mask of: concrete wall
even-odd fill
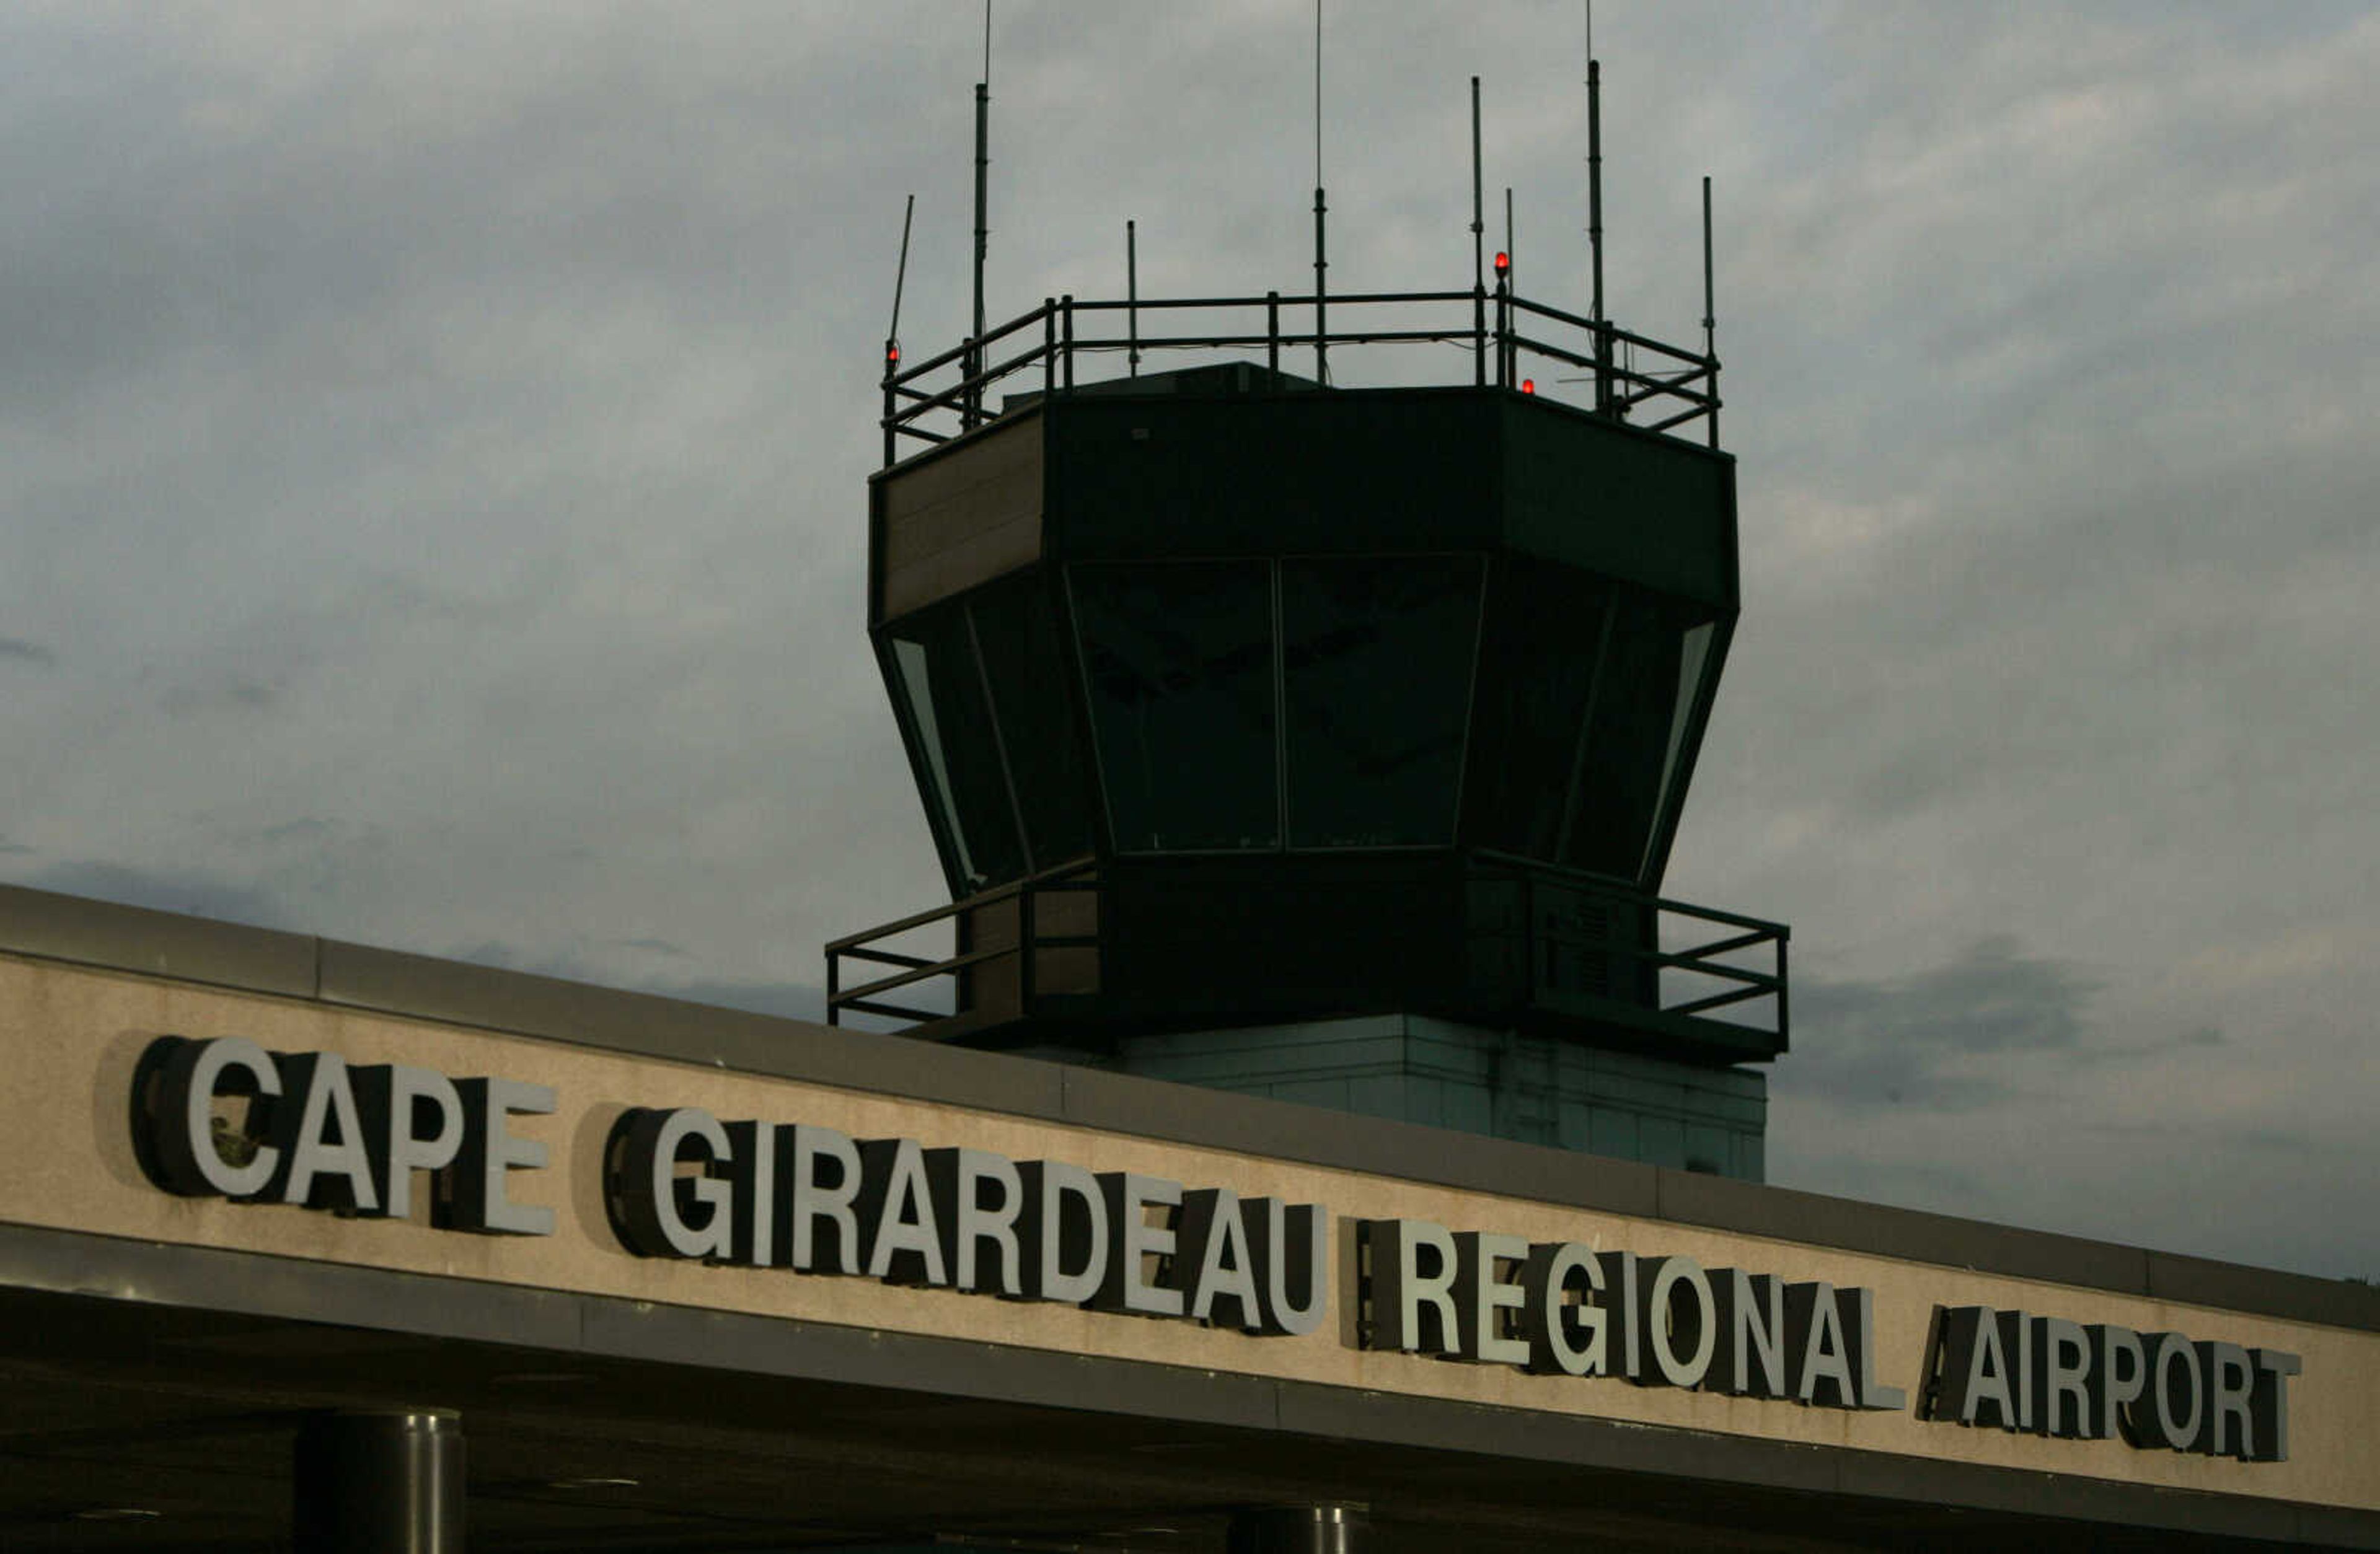
[[[1765,1177],[1766,1074],[1753,1069],[1699,1067],[1416,1015],[1392,1014],[1258,1027],[1135,1038],[1124,1040],[1113,1066],[1124,1073],[1755,1182]]]
[[[1712,1181],[1715,1225],[1585,1206],[1647,1168],[1128,1079],[996,1059],[988,1067],[1054,1082],[1067,1123],[1020,1109],[919,1099],[852,1082],[870,1064],[887,1086],[948,1058],[961,1081],[986,1055],[939,1053],[888,1038],[840,1084],[774,1070],[755,1072],[161,977],[0,955],[0,1224],[455,1281],[457,1300],[482,1287],[561,1291],[625,1303],[964,1341],[1067,1360],[1089,1357],[1558,1418],[1594,1418],[1723,1437],[2271,1501],[2380,1511],[2380,1321],[2344,1325],[2256,1307],[2328,1308],[2312,1282],[2236,1271],[2248,1308],[2107,1287],[2094,1280],[2151,1278],[2155,1261],[2123,1248],[2035,1238],[1916,1215],[1891,1220],[1918,1255],[1848,1249],[1812,1232],[1858,1216],[1861,1207]],[[1931,1423],[1910,1410],[1861,1413],[1472,1365],[1359,1347],[1354,1332],[1360,1220],[1402,1217],[1544,1241],[1571,1241],[1873,1291],[1881,1381],[1915,1391],[1936,1306],[1977,1304],[2297,1352],[2305,1368],[2294,1390],[2292,1460],[2260,1463]],[[1260,1339],[1225,1329],[843,1278],[630,1256],[611,1228],[601,1199],[601,1145],[624,1109],[703,1107],[721,1118],[824,1123],[860,1138],[903,1136],[1327,1206],[1331,1217],[1333,1318],[1305,1336]],[[172,1196],[144,1178],[128,1137],[128,1098],[140,1054],[161,1035],[247,1037],[277,1052],[334,1051],[356,1063],[397,1062],[552,1086],[558,1111],[516,1121],[551,1155],[547,1169],[516,1173],[516,1197],[553,1209],[555,1233],[537,1238],[468,1235],[413,1220],[354,1220],[304,1208]],[[2036,1253],[2057,1255],[2060,1279],[1977,1269]],[[1311,1163],[1352,1137],[1373,1152],[1369,1167]],[[797,1054],[809,1028],[783,1022],[780,1033]],[[605,995],[585,992],[592,1021]]]

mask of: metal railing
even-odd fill
[[[1517,296],[1500,280],[1493,288],[1318,296],[1269,292],[1262,297],[1105,299],[1059,297],[926,360],[904,366],[896,342],[887,342],[882,384],[883,464],[898,463],[905,439],[933,445],[965,434],[998,418],[987,406],[993,390],[1038,368],[1038,391],[1050,396],[1075,388],[1078,355],[1124,351],[1135,370],[1149,353],[1263,349],[1269,370],[1281,371],[1283,354],[1312,349],[1318,382],[1329,382],[1330,348],[1442,344],[1467,347],[1474,385],[1536,393],[1534,363],[1551,372],[1576,368],[1582,376],[1555,381],[1592,384],[1586,409],[1612,419],[1633,420],[1643,411],[1645,431],[1673,434],[1700,421],[1711,448],[1718,447],[1718,359]],[[1143,310],[1172,318],[1202,312],[1224,314],[1226,327],[1142,334]],[[1326,328],[1327,309],[1357,322]]]
[[[1519,880],[1528,953],[1526,1002],[1536,1003],[1555,977],[1554,955],[1563,949],[1582,956],[1614,957],[1652,976],[1650,1008],[1664,1015],[1708,1018],[1728,1008],[1755,1016],[1744,1028],[1774,1033],[1781,1050],[1791,1031],[1787,925],[1676,900],[1639,893],[1611,880],[1512,855],[1482,849],[1474,858]],[[1649,942],[1637,941],[1626,934],[1555,929],[1540,912],[1542,892],[1558,892],[1653,914]],[[1681,949],[1662,948],[1673,936],[1695,941]]]
[[[975,987],[986,971],[1014,964],[1014,1014],[1030,1008],[1038,990],[1037,972],[1043,953],[1063,951],[1099,952],[1097,927],[1100,886],[1093,861],[1069,865],[827,943],[827,1023],[840,1026],[847,1011],[922,1024],[986,1011]],[[1049,932],[1043,927],[1051,897],[1090,901],[1091,932]],[[944,923],[952,925],[953,953],[938,956],[889,948],[886,941]],[[941,1010],[885,1002],[885,996],[946,978],[952,1008]],[[849,963],[895,969],[853,988],[844,986]]]
[[[1518,986],[1504,984],[1497,1002],[1516,998],[1523,1007],[1560,1008],[1565,994],[1587,993],[1607,1011],[1615,1004],[1774,1036],[1779,1051],[1790,1035],[1787,926],[1637,892],[1618,882],[1533,860],[1483,850],[1471,855],[1471,879],[1505,880],[1518,886],[1518,929],[1471,927],[1475,939],[1519,935],[1524,966]],[[1084,860],[827,943],[827,1023],[840,1026],[850,1012],[920,1025],[963,1018],[972,1025],[1029,1017],[1044,993],[1098,993],[1100,989],[1106,885],[1094,860]],[[950,924],[952,949],[929,954],[892,947],[892,941]],[[927,1008],[904,991],[928,985],[948,989],[949,1008]],[[1585,968],[1617,965],[1623,972],[1590,988]],[[854,965],[891,970],[856,985],[846,985]],[[1076,953],[1072,976],[1051,977],[1058,956]],[[1589,912],[1605,914],[1601,929],[1572,926]],[[1735,1011],[1753,1019],[1716,1019],[1720,1011]]]

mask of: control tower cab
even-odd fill
[[[869,629],[951,892],[951,905],[829,946],[832,1012],[902,1019],[919,1038],[996,1047],[1743,1176],[1761,1175],[1762,1062],[1787,1045],[1784,928],[1662,897],[1662,878],[1740,608],[1735,461],[1717,445],[1717,361],[1515,297],[1500,278],[1493,290],[1330,298],[1294,297],[1102,302],[1062,298],[884,381],[886,464],[869,484]],[[1325,386],[1333,360],[1416,339],[1466,345],[1466,382]],[[1087,361],[1168,348],[1226,358],[1180,370],[1088,381]],[[1577,368],[1585,404],[1560,403],[1522,372]],[[1147,313],[1208,327],[1144,338]],[[916,933],[948,922],[948,951],[919,951]],[[1281,358],[1311,351],[1315,375],[1292,376]]]

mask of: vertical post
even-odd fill
[[[988,249],[988,122],[989,94],[988,79],[976,85],[975,227],[974,239],[972,329],[965,365],[970,383],[965,396],[965,426],[971,431],[981,420],[981,385],[976,382],[983,368],[981,338],[985,330],[984,273]]]
[[[1706,370],[1706,390],[1709,396],[1708,425],[1708,445],[1716,450],[1719,445],[1718,376],[1718,365],[1715,350],[1715,322],[1712,225],[1712,181],[1706,174],[1702,181],[1703,247],[1705,291],[1705,311],[1703,322],[1706,337],[1705,359]]]
[[[1509,185],[1504,191],[1505,223],[1504,267],[1500,280],[1504,297],[1502,323],[1503,350],[1501,367],[1503,387],[1511,388],[1518,385],[1516,330],[1517,317],[1510,299],[1517,295],[1517,250],[1513,227],[1513,193]]]
[[[1062,387],[1070,392],[1074,386],[1074,353],[1075,333],[1074,298],[1070,293],[1062,297],[1060,305],[1062,317]]]
[[[1136,377],[1140,355],[1137,343],[1136,309],[1136,223],[1127,220],[1128,376]]]
[[[1327,304],[1325,289],[1325,215],[1324,190],[1318,185],[1316,190],[1315,217],[1315,341],[1317,377],[1318,382],[1327,384],[1329,381],[1327,358]]]
[[[1592,285],[1590,319],[1593,325],[1595,365],[1595,407],[1599,414],[1610,412],[1610,346],[1605,313],[1602,220],[1599,63],[1590,57],[1587,67],[1589,140],[1589,225]]]
[[[1524,868],[1521,871],[1522,901],[1521,948],[1524,965],[1524,1007],[1534,1009],[1536,1005],[1540,977],[1536,937],[1536,916],[1533,872]]]
[[[1044,333],[1043,352],[1044,377],[1043,395],[1045,402],[1054,395],[1056,388],[1056,374],[1058,349],[1056,332],[1056,299],[1045,297],[1043,308]]]
[[[1280,370],[1280,294],[1278,290],[1269,290],[1267,295],[1268,339],[1268,368],[1275,376],[1275,382],[1270,387],[1278,388],[1278,376]]]
[[[840,1025],[840,1007],[839,1002],[841,968],[839,953],[830,947],[827,953],[827,977],[826,999],[827,1025],[836,1026]]]
[[[905,279],[905,267],[914,214],[915,194],[907,196],[899,259],[896,267],[896,286],[884,349],[883,410],[884,463],[887,467],[895,461],[895,422],[897,412],[894,380],[898,371],[901,354],[898,334],[898,323]]]
[[[1510,185],[1504,189],[1505,247],[1508,275],[1517,276],[1517,249],[1513,212],[1513,190]]]
[[[1226,1539],[1230,1554],[1362,1554],[1367,1544],[1366,1519],[1360,1508],[1343,1505],[1327,1504],[1278,1508],[1248,1509],[1233,1512]]]
[[[1322,170],[1322,0],[1316,0],[1315,16],[1315,160],[1316,180],[1315,201],[1315,340],[1317,382],[1328,385],[1325,227],[1327,212]]]
[[[293,1453],[293,1545],[296,1554],[463,1554],[465,1528],[464,1438],[458,1414],[442,1409],[421,1408],[375,1412],[339,1412],[310,1415],[299,1427]]]
[[[1496,323],[1497,387],[1508,388],[1513,387],[1511,370],[1512,354],[1511,330],[1510,285],[1508,279],[1500,274],[1497,282],[1495,294]]]
[[[1483,387],[1487,382],[1486,348],[1487,345],[1483,202],[1479,77],[1471,77],[1471,99],[1474,213],[1471,225],[1475,252],[1475,384]]]
[[[1019,1013],[1028,1016],[1033,1013],[1036,987],[1036,964],[1038,960],[1038,926],[1036,906],[1037,892],[1033,880],[1027,880],[1020,885],[1018,898]]]

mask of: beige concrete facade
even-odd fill
[[[965,1107],[905,1099],[127,973],[0,954],[0,1222],[649,1302],[1287,1379],[1353,1389],[2367,1511],[2380,1507],[2380,1332],[2048,1282],[1613,1213]],[[2291,1387],[2289,1462],[2250,1463],[1931,1423],[1908,1413],[1854,1413],[1371,1352],[1354,1347],[1354,1223],[1391,1216],[1730,1266],[1875,1291],[1880,1380],[1915,1392],[1935,1306],[1975,1304],[2299,1353],[2304,1368]],[[618,1245],[601,1201],[601,1150],[613,1123],[628,1106],[701,1107],[724,1119],[822,1123],[860,1138],[896,1136],[1156,1176],[1325,1206],[1333,1217],[1332,1320],[1305,1338],[1254,1338],[1231,1330],[851,1279],[638,1258]],[[548,1169],[515,1174],[515,1197],[555,1211],[551,1238],[476,1236],[432,1229],[420,1207],[410,1223],[167,1195],[145,1179],[132,1148],[128,1106],[135,1063],[163,1036],[248,1038],[276,1052],[334,1052],[355,1063],[398,1062],[552,1086],[557,1113],[515,1118],[514,1131],[548,1146]]]
[[[1031,412],[969,440],[966,456],[920,456],[872,487],[880,525],[880,589],[871,618],[898,617],[1038,560],[1041,552],[1044,466],[1041,417]]]

